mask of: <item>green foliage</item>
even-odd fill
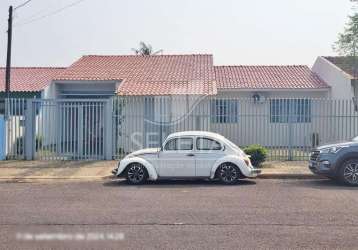
[[[249,146],[243,149],[245,153],[251,156],[251,162],[253,166],[258,167],[265,161],[268,153],[266,148],[258,144],[252,144],[254,145],[249,145]]]
[[[349,19],[345,27],[343,32],[338,34],[338,39],[333,46],[334,51],[338,53],[343,56],[353,56],[357,55],[358,51],[358,13],[354,13],[356,14],[351,15],[348,17]]]

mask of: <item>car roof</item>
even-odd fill
[[[219,138],[223,138],[223,136],[219,134],[211,132],[205,131],[181,131],[183,132],[178,132],[170,134],[168,137],[168,139],[174,137],[191,136],[206,136],[221,139]]]

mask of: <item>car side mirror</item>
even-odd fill
[[[222,150],[223,151],[225,151],[226,148],[225,145],[223,145]]]

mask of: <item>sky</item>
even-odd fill
[[[336,55],[332,50],[332,45],[337,38],[337,34],[342,31],[352,6],[348,0],[173,0],[83,0],[32,0],[26,5],[16,10],[14,14],[14,22],[12,56],[12,66],[68,66],[83,55],[97,54],[106,55],[133,54],[132,48],[138,47],[140,40],[151,44],[155,50],[163,49],[164,54],[214,54],[214,65],[282,65],[303,64],[311,66],[318,56]],[[0,65],[5,67],[6,57],[8,5],[18,6],[26,0],[0,0]],[[72,7],[66,8],[54,15],[50,14],[60,9],[74,3]]]

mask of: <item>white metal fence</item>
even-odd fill
[[[5,113],[6,123],[5,127],[6,143],[5,153],[7,159],[24,159],[25,157],[24,153],[25,141],[24,135],[25,133],[24,125],[25,117],[26,99],[7,99],[5,105]]]
[[[51,160],[58,159],[67,160],[88,159],[118,159],[135,150],[145,147],[159,147],[167,135],[174,132],[189,130],[202,130],[220,133],[235,143],[242,147],[252,144],[261,144],[267,148],[270,160],[306,160],[312,148],[326,143],[350,139],[358,134],[358,118],[357,105],[351,100],[308,99],[277,99],[255,100],[251,99],[181,96],[166,96],[164,97],[113,97],[107,100],[89,99],[42,100],[38,99],[25,100],[21,99],[11,99],[6,101],[7,132],[7,159],[40,159]]]
[[[358,134],[358,115],[355,104],[352,100],[304,99],[268,99],[264,101],[256,101],[251,99],[207,97],[203,98],[191,97],[131,97],[122,100],[122,118],[120,123],[114,123],[115,126],[120,124],[121,136],[117,139],[116,151],[127,153],[145,147],[155,147],[160,146],[162,141],[168,134],[179,131],[192,130],[205,130],[220,133],[238,145],[242,147],[252,144],[261,144],[269,149],[269,159],[274,160],[298,160],[307,159],[312,148],[326,143],[349,139]]]

